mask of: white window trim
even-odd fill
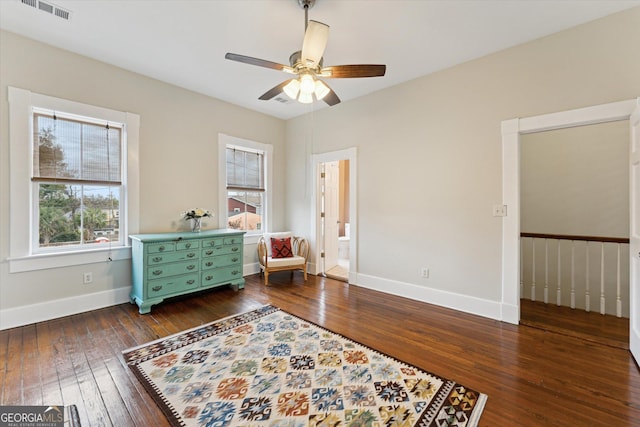
[[[35,93],[23,89],[8,87],[10,163],[10,206],[10,238],[8,263],[10,273],[62,267],[130,258],[131,252],[127,236],[139,230],[139,183],[138,162],[140,118],[137,114],[122,112]],[[31,175],[33,166],[32,155],[32,142],[33,106],[122,123],[126,126],[126,143],[127,152],[125,158],[123,191],[125,199],[123,214],[127,220],[120,230],[124,237],[124,246],[113,246],[109,248],[91,249],[83,249],[75,251],[50,253],[34,253],[31,224],[33,220]]]
[[[243,139],[223,134],[218,134],[218,192],[219,196],[218,209],[219,213],[218,218],[218,226],[221,228],[227,228],[227,195],[226,182],[227,178],[226,161],[226,146],[233,145],[253,150],[258,150],[265,153],[265,203],[263,228],[258,232],[247,232],[245,235],[245,244],[255,244],[263,233],[268,233],[271,227],[272,197],[271,185],[272,183],[272,169],[273,145]]]

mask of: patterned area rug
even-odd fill
[[[206,325],[124,351],[125,360],[174,426],[272,426],[276,427],[331,426],[477,426],[487,397],[458,383],[442,378],[401,362],[272,306],[266,306],[250,312],[216,321]]]

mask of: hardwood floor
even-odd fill
[[[459,382],[488,395],[488,400],[480,422],[480,426],[640,426],[640,371],[627,350],[527,326],[516,326],[373,291],[330,279],[310,275],[306,284],[297,273],[291,283],[289,272],[270,274],[270,286],[265,287],[258,275],[249,276],[244,290],[225,288],[173,300],[153,307],[151,314],[139,315],[136,306],[125,304],[0,332],[0,405],[77,405],[83,426],[168,426],[161,412],[123,362],[122,350],[224,317],[271,304],[430,372]]]

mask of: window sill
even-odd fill
[[[103,262],[108,262],[110,256],[112,261],[131,259],[131,246],[119,246],[117,247],[77,251],[71,252],[40,254],[21,257],[10,258],[7,260],[9,264],[9,272],[14,273],[64,267]]]

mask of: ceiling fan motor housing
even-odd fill
[[[323,58],[321,58],[316,67],[313,67],[308,64],[304,64],[301,59],[301,51],[299,50],[290,55],[289,60],[291,67],[298,71],[303,69],[307,69],[313,71],[317,74],[319,74],[321,69],[323,66]]]

